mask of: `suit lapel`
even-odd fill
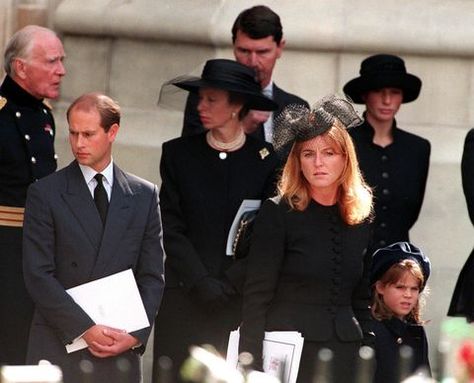
[[[80,226],[96,251],[97,252],[100,246],[102,234],[102,223],[98,212],[91,194],[85,181],[82,173],[76,161],[73,161],[68,167],[65,174],[67,181],[66,191],[62,193],[62,197],[79,223]]]
[[[109,205],[106,223],[96,264],[93,274],[99,276],[110,260],[114,255],[121,238],[126,230],[133,212],[133,192],[123,172],[114,164],[114,179],[110,203]]]

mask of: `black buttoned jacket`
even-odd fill
[[[50,109],[42,101],[35,98],[23,89],[7,76],[1,86],[0,91],[3,107],[0,108],[0,205],[23,207],[25,203],[27,187],[33,182],[55,171],[57,166],[54,149],[55,124]]]
[[[398,241],[409,241],[409,231],[417,220],[422,206],[428,174],[430,153],[430,144],[428,140],[397,128],[395,120],[392,128],[393,142],[384,148],[373,143],[374,129],[366,120],[361,126],[353,128],[349,132],[354,142],[361,170],[367,183],[373,188],[375,207],[375,216],[373,236],[370,248],[371,252],[377,249]]]
[[[428,356],[428,345],[426,335],[423,326],[413,323],[401,321],[400,319],[394,317],[390,319],[379,321],[374,320],[371,324],[375,337],[375,342],[376,360],[377,364],[374,383],[396,383],[400,382],[400,366],[399,362],[400,348],[404,345],[411,347],[413,351],[413,356],[407,367],[410,373],[421,367],[425,368],[427,372],[431,374]]]
[[[304,211],[292,210],[284,200],[277,198],[266,201],[260,211],[255,224],[250,252],[248,259],[247,277],[244,289],[243,320],[241,328],[240,351],[248,351],[254,355],[257,365],[261,360],[264,331],[300,331],[306,342],[362,342],[363,332],[370,321],[367,259],[365,251],[370,235],[370,225],[366,222],[356,225],[348,225],[342,221],[338,206],[323,206],[312,200]]]

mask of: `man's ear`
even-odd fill
[[[119,129],[120,128],[119,124],[115,123],[113,124],[112,124],[107,133],[108,133],[110,142],[113,142],[115,139]]]
[[[283,50],[286,44],[286,40],[284,39],[282,39],[278,45],[277,48],[278,52],[277,53],[277,57],[280,58],[283,52]]]
[[[20,58],[15,58],[12,63],[13,68],[12,68],[15,75],[17,77],[23,80],[27,78],[26,69],[26,61]]]

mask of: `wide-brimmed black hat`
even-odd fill
[[[351,80],[344,86],[343,91],[354,103],[363,104],[364,100],[362,98],[363,94],[371,90],[375,90],[387,87],[401,89],[403,92],[403,103],[407,103],[415,100],[420,93],[422,82],[417,76],[407,73],[404,61],[400,57],[387,54],[379,54],[368,57],[362,61],[360,71],[360,76]]]
[[[372,284],[379,280],[390,267],[406,259],[411,259],[419,264],[423,274],[424,278],[422,289],[424,288],[430,275],[431,267],[429,258],[423,254],[423,253],[419,248],[408,242],[396,242],[386,247],[376,250],[373,255],[370,277],[370,282]]]
[[[199,88],[205,87],[216,88],[243,95],[246,101],[245,105],[251,109],[266,111],[276,110],[278,106],[275,102],[263,95],[260,83],[256,79],[256,74],[254,70],[235,61],[226,59],[213,59],[207,61],[203,69],[201,77],[183,80],[179,80],[172,83],[176,86],[191,92],[197,92]]]

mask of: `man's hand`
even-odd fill
[[[129,334],[124,331],[119,330],[103,326],[104,328],[102,332],[105,337],[112,340],[112,343],[104,343],[98,342],[94,340],[91,344],[88,343],[89,347],[89,351],[95,356],[100,358],[104,358],[118,355],[140,344],[139,343],[138,339]]]
[[[267,121],[271,113],[271,112],[264,111],[250,110],[249,112],[242,121],[242,123],[245,133],[249,134],[254,132],[259,126],[261,124],[262,124]]]
[[[95,342],[104,345],[113,345],[114,341],[111,337],[104,334],[104,330],[108,329],[109,327],[102,325],[93,325],[84,333],[82,337],[86,342],[89,347]]]

